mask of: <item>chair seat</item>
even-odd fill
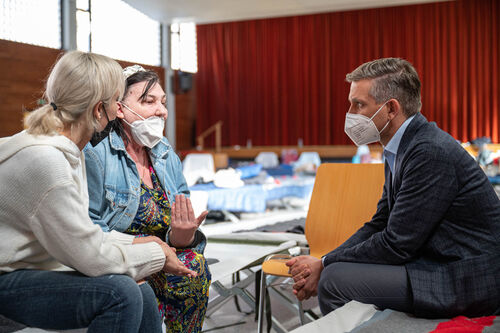
[[[266,274],[283,277],[290,277],[291,275],[289,272],[289,267],[285,265],[286,261],[288,261],[290,258],[286,259],[270,259],[264,262],[263,261],[262,268],[263,272]]]

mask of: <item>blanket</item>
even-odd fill
[[[469,318],[462,316],[449,319],[432,319],[418,318],[412,315],[392,310],[377,310],[374,305],[351,301],[342,307],[315,321],[300,327],[292,331],[294,333],[321,333],[325,332],[338,333],[390,333],[394,332],[417,333],[496,333],[500,332],[500,317],[496,316],[488,316],[477,318]]]
[[[351,331],[351,333],[380,333],[395,332],[418,333],[487,333],[500,332],[500,318],[493,316],[474,318],[469,318],[461,316],[450,319],[432,319],[418,318],[406,313],[399,312],[391,310],[384,310],[377,313],[369,320]]]

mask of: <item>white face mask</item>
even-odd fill
[[[386,128],[390,121],[390,119],[379,133],[378,129],[372,119],[376,116],[381,109],[386,105],[387,101],[379,108],[371,118],[365,116],[360,114],[355,114],[347,113],[345,121],[345,132],[354,143],[358,146],[375,142],[380,141],[380,133]]]
[[[138,114],[126,105],[126,104],[120,103],[124,106],[130,111],[142,119],[143,120],[137,120],[129,124],[124,118],[125,123],[126,123],[130,126],[133,138],[138,143],[151,149],[163,138],[163,134],[165,122],[163,118],[156,116],[150,117],[146,119]]]

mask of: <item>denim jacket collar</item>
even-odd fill
[[[163,137],[160,142],[153,147],[150,152],[152,156],[156,159],[164,159],[172,148],[167,139]],[[123,139],[115,132],[117,131],[113,131],[109,134],[110,140],[110,147],[115,150],[126,151],[125,145]]]

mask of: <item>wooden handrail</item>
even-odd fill
[[[203,132],[197,137],[198,147],[196,147],[200,150],[202,150],[204,145],[204,139],[213,132],[215,131],[215,151],[220,153],[221,149],[221,129],[223,122],[224,121],[219,121],[213,125]]]

